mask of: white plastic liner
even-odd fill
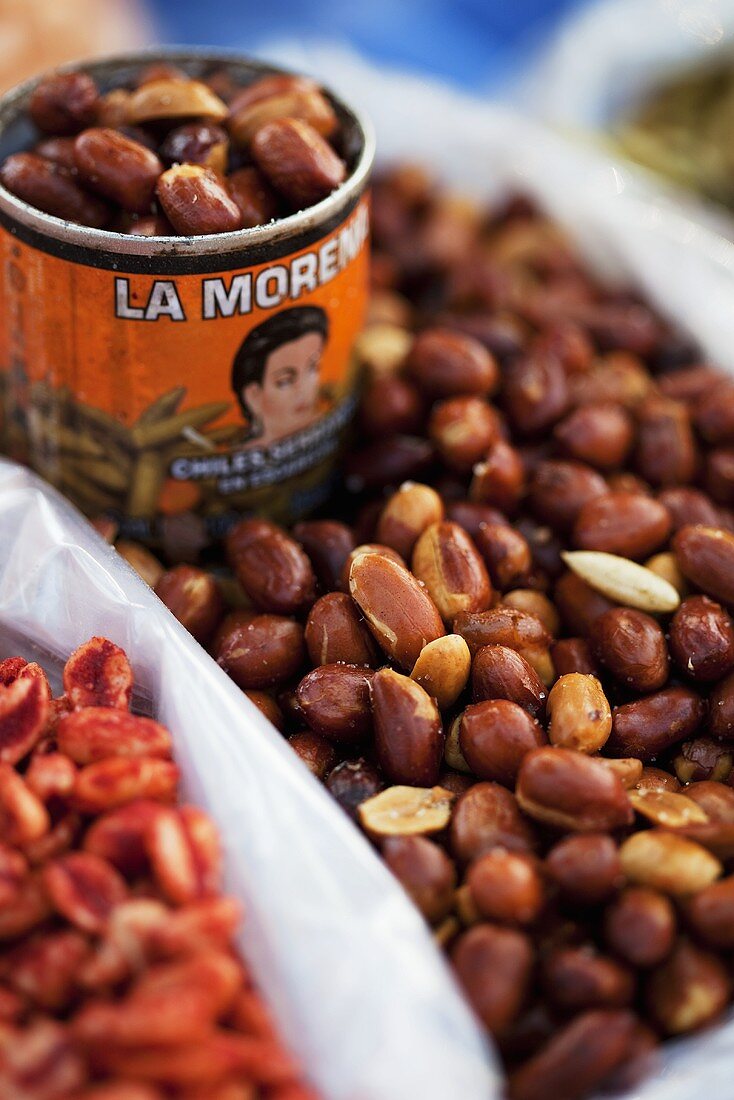
[[[58,495],[12,464],[0,462],[0,655],[43,651],[40,660],[60,664],[72,648],[93,634],[104,633],[126,649],[155,714],[173,730],[188,796],[212,812],[225,838],[229,859],[229,888],[248,905],[243,948],[287,1038],[329,1100],[495,1100],[500,1094],[495,1065],[420,920],[362,837],[292,756],[291,750],[133,574]],[[616,159],[580,149],[509,111],[486,105],[431,81],[375,69],[341,48],[286,45],[266,51],[267,56],[329,77],[330,85],[373,115],[383,162],[411,158],[431,164],[447,182],[482,200],[521,187],[567,227],[596,269],[609,277],[635,282],[668,316],[695,337],[712,359],[734,372],[734,248],[720,225],[692,204],[683,208]],[[626,1100],[734,1100],[734,1023],[684,1043],[666,1047],[663,1067],[656,1077],[629,1093]]]
[[[226,847],[229,891],[244,901],[246,917],[241,946],[290,1044],[327,1100],[436,1100],[490,1098],[496,1077],[484,1042],[421,918],[355,827],[279,735],[122,560],[62,498],[33,475],[6,461],[0,461],[0,657],[16,654],[32,657],[57,675],[70,651],[93,635],[104,635],[128,651],[146,708],[172,730],[186,797],[206,809],[218,824]]]
[[[529,73],[519,79],[515,94],[533,114],[565,129],[582,131],[606,126],[621,111],[672,72],[717,59],[734,50],[734,0],[599,0],[580,6],[571,13],[538,56]]]

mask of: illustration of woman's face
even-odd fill
[[[247,384],[243,391],[244,402],[253,412],[261,424],[263,438],[272,439],[287,436],[311,423],[317,411],[319,388],[319,370],[324,341],[319,333],[311,332],[280,346],[268,356],[262,381]]]

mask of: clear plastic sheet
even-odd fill
[[[230,889],[246,901],[248,916],[242,945],[286,1035],[329,1100],[492,1100],[500,1094],[494,1061],[459,997],[423,925],[370,848],[265,721],[126,567],[58,496],[19,468],[0,462],[0,656],[37,647],[58,665],[69,650],[93,633],[105,633],[129,651],[146,700],[174,733],[188,795],[213,812],[227,842]],[[734,246],[694,207],[679,208],[612,157],[581,150],[507,110],[489,106],[431,82],[375,69],[340,48],[303,49],[288,43],[268,51],[270,57],[329,77],[329,83],[374,118],[383,162],[411,158],[430,164],[447,182],[483,200],[509,190],[525,189],[566,226],[593,265],[606,276],[634,282],[670,317],[697,338],[710,358],[734,371]],[[662,1071],[625,1100],[733,1100],[734,1025],[727,1025],[666,1049]]]
[[[65,656],[95,633],[105,635],[128,651],[142,695],[138,702],[172,729],[186,797],[211,812],[225,841],[229,890],[244,901],[246,914],[241,946],[290,1044],[327,1100],[443,1100],[456,1095],[470,1100],[491,1097],[496,1076],[486,1046],[421,918],[361,835],[276,732],[121,559],[62,498],[27,471],[0,460],[0,657],[31,654],[58,678]]]
[[[670,74],[734,51],[734,0],[597,0],[574,9],[538,56],[532,68],[518,80],[515,93],[520,103],[537,116],[565,130],[584,132],[604,127],[621,111]]]

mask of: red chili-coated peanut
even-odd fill
[[[217,893],[221,885],[221,855],[217,831],[209,818],[195,807],[185,806],[178,809],[162,807],[159,813],[150,816],[145,833],[145,844],[154,876],[164,896],[175,904],[186,904]]]
[[[78,773],[71,801],[75,808],[85,813],[101,813],[140,798],[152,798],[166,803],[175,797],[180,772],[173,762],[145,756],[131,758],[112,757],[89,764]]]
[[[25,675],[25,668],[18,677],[6,686],[0,685],[0,761],[16,764],[32,749],[44,731],[49,717],[50,705],[48,686],[44,679]]]
[[[137,716],[113,707],[89,706],[62,717],[57,726],[57,737],[59,749],[78,764],[83,765],[115,756],[128,757],[144,756],[164,759],[171,758],[172,740],[169,731],[153,719]]]
[[[73,924],[83,931],[97,933],[102,931],[113,908],[127,897],[127,890],[124,880],[112,866],[97,856],[88,853],[76,852],[61,857],[48,864],[43,873],[43,880],[51,901],[57,911]]]
[[[71,656],[64,667],[63,678],[64,688],[72,707],[76,709],[89,706],[101,706],[128,709],[132,694],[133,675],[129,662],[123,650],[107,639],[96,637],[78,648]]]

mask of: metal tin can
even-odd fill
[[[327,497],[356,400],[352,344],[363,323],[368,287],[368,179],[375,147],[371,129],[349,107],[327,92],[341,122],[342,150],[350,171],[345,183],[317,205],[261,227],[200,237],[142,237],[88,228],[41,213],[0,186],[0,383],[3,395],[3,449],[14,458],[26,462],[68,495],[87,515],[113,517],[123,535],[157,546],[177,557],[194,556],[217,539],[243,514],[258,513],[286,522],[317,507]],[[163,58],[196,78],[217,67],[241,84],[280,70],[228,54],[157,50],[80,66],[105,90],[129,83],[144,63]],[[0,157],[30,147],[34,137],[24,109],[37,80],[11,91],[0,103]],[[287,383],[269,376],[279,347],[292,354]]]

